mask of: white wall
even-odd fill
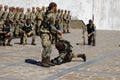
[[[77,19],[84,20],[86,24],[88,21],[88,20],[92,18],[92,13],[94,13],[94,18],[97,29],[114,30],[120,30],[120,25],[119,27],[120,20],[119,22],[120,16],[120,9],[119,11],[120,5],[120,0],[0,0],[0,3],[4,5],[14,6],[18,6],[26,8],[30,7],[28,8],[30,8],[34,6],[35,7],[39,6],[40,7],[44,6],[48,6],[49,3],[52,2],[52,1],[57,3],[58,4],[58,8],[62,9],[66,9],[71,11],[72,13],[73,19]],[[94,9],[93,7],[94,5]]]

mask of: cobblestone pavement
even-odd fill
[[[65,39],[71,41],[71,43],[73,46],[74,47],[73,50],[76,54],[81,52],[86,53],[87,57],[87,62],[83,63],[82,59],[73,59],[72,62],[63,64],[48,68],[43,68],[45,67],[38,66],[24,62],[27,60],[37,60],[37,61],[41,60],[41,55],[42,49],[41,42],[39,37],[36,37],[36,41],[37,45],[36,46],[32,46],[30,45],[31,41],[31,38],[28,39],[28,44],[24,46],[17,44],[19,43],[19,39],[15,39],[12,41],[13,47],[0,47],[0,80],[120,80],[120,47],[117,46],[120,44],[120,31],[106,31],[98,30],[97,33],[97,43],[95,47],[86,45],[82,45],[82,39],[81,35],[82,31],[79,29],[71,29],[71,33],[69,34],[65,34],[63,35]],[[57,51],[54,47],[54,44],[53,46],[53,50],[51,55],[53,59],[55,57],[59,54],[58,53]],[[80,45],[76,45],[76,43],[80,43]]]

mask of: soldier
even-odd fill
[[[70,24],[71,18],[70,11],[68,11],[66,22],[66,25],[67,33],[70,33],[69,28],[70,30]]]
[[[0,46],[5,46],[4,42],[5,44],[5,33],[3,32],[4,26],[3,28],[4,21],[0,19]]]
[[[30,19],[31,15],[30,17],[31,12],[30,8],[27,8],[27,12],[25,14],[25,20]]]
[[[8,15],[8,6],[6,4],[4,7],[4,11],[1,17],[1,19],[6,20]]]
[[[42,10],[42,15],[43,19],[45,15],[46,10],[45,12],[45,7],[43,5]]]
[[[35,30],[37,35],[41,34],[40,33],[39,30],[40,32],[40,26],[42,22],[43,18],[43,16],[42,12],[40,8],[37,9],[36,18],[36,30]]]
[[[66,33],[66,27],[67,15],[67,10],[65,10],[65,13],[63,15],[63,33]]]
[[[14,34],[15,32],[15,37],[17,37],[18,38],[20,33],[19,29],[19,25],[20,13],[20,8],[18,7],[16,7],[16,12],[14,16],[15,28],[15,30]]]
[[[34,25],[32,25],[32,23],[30,19],[27,19],[26,22],[22,28],[22,31],[21,29],[22,33],[21,40],[20,40],[24,46],[27,42],[27,37],[31,37],[32,35],[32,40],[31,45],[36,45],[35,40],[35,34]]]
[[[63,10],[60,10],[60,20],[59,18],[60,22],[60,25],[63,30]]]
[[[40,35],[43,49],[42,54],[42,60],[40,64],[38,61],[38,65],[42,65],[43,67],[47,67],[54,66],[53,62],[52,64],[50,60],[50,55],[52,50],[51,37],[52,33],[61,34],[63,34],[57,30],[54,25],[55,23],[55,14],[57,6],[57,4],[53,2],[52,1],[49,5],[48,10],[45,15],[41,25],[40,31]]]
[[[3,30],[4,34],[5,32],[5,37],[4,46],[8,45],[6,46],[12,46],[11,42],[13,38],[13,30],[11,24],[13,23],[8,19],[7,18],[3,26],[4,27]],[[8,40],[7,42],[6,44],[6,40]]]
[[[77,54],[77,55],[72,52],[72,48],[73,48],[69,41],[65,40],[61,40],[59,41],[55,44],[55,45],[59,53],[59,56],[55,58],[52,60],[50,61],[53,63],[57,65],[59,65],[63,63],[69,62],[73,59],[71,58],[82,58],[85,62],[86,60],[86,55],[84,54]]]
[[[35,25],[36,14],[35,13],[35,7],[32,7],[32,11],[30,15],[30,19],[31,19],[33,25]]]
[[[89,24],[87,24],[87,28],[88,36],[88,45],[91,45],[91,42],[94,47],[96,43],[96,27],[94,23],[93,24],[93,20],[89,20]]]

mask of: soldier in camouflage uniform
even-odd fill
[[[63,33],[66,33],[66,31],[67,23],[66,25],[67,19],[67,10],[65,10],[65,13],[63,15]]]
[[[30,19],[31,19],[33,25],[35,26],[36,22],[35,24],[36,15],[35,11],[35,7],[32,7],[32,11],[30,15]]]
[[[27,8],[27,12],[25,14],[25,20],[31,19],[31,15],[30,17],[31,12],[30,8]]]
[[[3,32],[4,26],[3,28],[4,21],[0,20],[0,46],[5,46],[4,42],[5,44],[5,33]]]
[[[40,35],[40,31],[39,33],[40,30],[40,27],[43,19],[43,15],[41,9],[39,8],[37,8],[36,19],[36,34],[39,35]]]
[[[6,20],[8,15],[8,11],[6,10],[8,10],[8,6],[6,5],[5,4],[3,13],[1,17],[2,20]]]
[[[5,33],[5,42],[4,42],[4,46],[8,45],[7,46],[12,46],[11,42],[13,38],[13,27],[11,25],[12,24],[12,21],[7,18],[3,26],[3,31]],[[8,42],[6,43],[6,41]],[[8,41],[7,41],[8,40]]]
[[[45,12],[45,7],[43,5],[42,10],[42,17],[44,18],[46,11]]]
[[[57,6],[57,4],[53,2],[52,1],[49,5],[48,10],[45,14],[44,18],[42,22],[42,24],[40,30],[40,35],[42,43],[43,48],[42,57],[42,61],[40,64],[38,61],[38,65],[43,65],[41,66],[47,67],[54,66],[53,62],[52,64],[50,60],[50,55],[52,51],[52,47],[51,40],[52,33],[61,34],[61,32],[60,32],[56,29],[54,25],[55,25],[55,14]]]
[[[15,26],[15,33],[14,31],[15,37],[17,37],[18,39],[20,31],[19,28],[19,24],[20,12],[20,8],[18,6],[16,9],[16,12],[14,16],[14,22],[16,23]]]
[[[72,52],[72,48],[73,48],[69,41],[65,40],[62,40],[58,41],[55,45],[59,53],[59,56],[55,58],[52,60],[50,61],[53,63],[57,65],[59,65],[63,63],[69,62],[73,59],[71,58],[82,58],[85,62],[86,60],[86,55],[84,54],[76,54]]]
[[[70,33],[70,29],[69,31],[70,27],[70,23],[71,19],[70,11],[68,11],[66,22],[66,25],[67,33]]]
[[[91,42],[94,47],[96,43],[96,27],[94,23],[93,24],[93,20],[89,20],[89,24],[87,24],[87,28],[88,36],[88,45],[91,45]]]
[[[4,23],[1,18],[1,17],[3,13],[2,8],[3,7],[0,3],[0,45],[3,45],[4,39],[4,34],[2,30],[4,28],[2,26]]]
[[[35,28],[31,21],[31,19],[27,19],[26,22],[22,28],[22,34],[21,38],[21,42],[24,46],[27,42],[27,37],[32,37],[32,40],[31,45],[36,45],[35,40]]]

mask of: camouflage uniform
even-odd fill
[[[63,29],[63,10],[61,10],[59,18],[61,28]]]
[[[13,30],[14,30],[12,26],[11,25],[12,22],[8,19],[4,22],[6,23],[2,26],[4,27],[3,32],[5,32],[5,40],[4,45],[6,45],[6,40],[8,40],[7,45],[8,46],[13,46],[10,44],[13,38]]]
[[[4,42],[5,44],[5,33],[3,32],[4,26],[3,28],[4,21],[0,20],[0,46],[4,45],[5,46]]]
[[[21,40],[21,44],[25,45],[27,42],[27,37],[31,37],[32,35],[32,40],[31,45],[36,45],[35,42],[35,32],[34,28],[35,28],[33,24],[32,26],[32,23],[30,19],[27,19],[26,22],[22,28],[22,33]]]
[[[67,33],[71,33],[69,32],[70,26],[70,22],[71,18],[70,11],[68,11],[66,22],[66,25]]]
[[[17,11],[14,16],[15,28],[15,33],[14,31],[15,37],[18,37],[20,32],[19,28],[19,24],[20,14],[20,8],[17,7],[17,9],[16,7]]]
[[[66,25],[67,17],[67,10],[65,10],[65,13],[63,15],[63,33],[65,33],[66,32],[67,24]]]
[[[43,19],[43,15],[40,9],[41,8],[37,9],[36,18],[36,34],[39,35],[40,33],[39,34],[41,24]]]
[[[79,58],[79,57],[83,59],[85,61],[86,61],[86,57],[85,54],[77,54],[77,55],[72,52],[72,46],[69,41],[65,40],[60,40],[60,41],[55,44],[57,45],[55,45],[59,53],[59,56],[55,58],[52,60],[50,61],[57,65],[59,65],[66,62],[70,62],[72,59],[73,58]]]
[[[56,3],[53,2],[49,4],[49,11],[47,11],[42,22],[42,24],[40,28],[40,32],[41,42],[43,47],[42,56],[42,66],[47,67],[53,66],[55,65],[51,63],[50,60],[50,55],[52,51],[52,47],[51,40],[52,34],[50,33],[54,33],[58,34],[58,32],[55,26],[54,27],[55,23],[55,18],[56,16],[54,11],[51,11],[50,7],[51,8],[56,7]]]
[[[94,43],[92,44],[94,47],[96,43],[96,28],[95,23],[94,25],[92,20],[89,20],[89,24],[87,24],[87,28],[88,36],[88,45],[91,45],[91,43]]]

